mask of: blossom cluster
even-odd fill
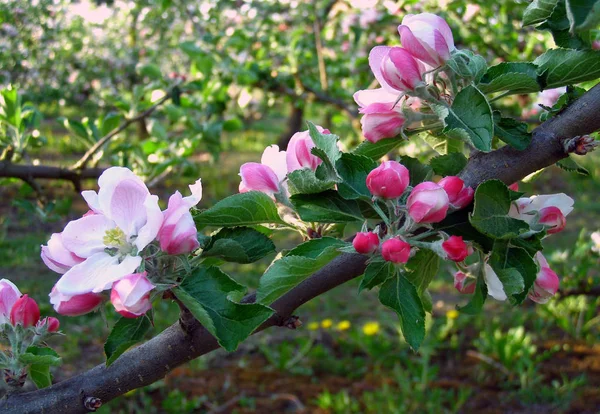
[[[0,327],[4,327],[6,323],[14,327],[19,325],[25,328],[34,328],[38,330],[44,330],[47,332],[54,332],[58,331],[60,324],[57,318],[51,317],[46,317],[40,320],[40,310],[38,305],[34,299],[25,294],[23,295],[15,284],[6,279],[0,280]]]
[[[454,274],[454,284],[459,293],[474,294],[477,275],[481,268],[489,295],[498,300],[506,300],[507,296],[500,280],[488,262],[489,256],[484,256],[482,261],[467,266],[465,259],[475,251],[461,236],[449,235],[442,231],[437,231],[430,225],[444,220],[449,211],[459,210],[471,204],[475,192],[458,177],[448,176],[435,183],[428,181],[420,183],[413,188],[409,186],[410,178],[408,168],[395,161],[385,161],[367,175],[366,184],[373,197],[373,206],[382,201],[392,214],[380,213],[387,227],[382,240],[380,229],[359,232],[353,240],[353,245],[358,254],[380,254],[383,260],[403,265],[421,248],[431,249],[443,259],[456,262],[460,270]],[[562,231],[566,223],[566,217],[573,209],[573,200],[565,194],[554,194],[519,198],[512,203],[509,216],[529,223],[530,231],[520,235],[524,239],[536,233],[544,232],[549,235]],[[531,300],[544,304],[558,291],[559,278],[551,269],[541,252],[537,252],[534,259],[539,269],[534,285],[528,295]]]
[[[177,255],[191,252],[199,248],[196,228],[189,209],[196,205],[202,197],[201,180],[190,186],[191,196],[183,197],[178,191],[169,198],[167,209],[162,212],[158,204],[158,197],[151,194],[143,181],[127,168],[113,167],[106,170],[99,178],[99,192],[83,190],[82,194],[90,210],[80,218],[68,223],[62,232],[53,234],[47,244],[41,247],[41,256],[45,264],[52,270],[62,275],[50,293],[50,300],[58,314],[73,316],[87,313],[97,308],[106,299],[102,292],[111,289],[110,299],[117,312],[126,317],[137,317],[146,313],[151,307],[150,295],[155,286],[145,268],[148,264],[146,259],[152,254],[148,247],[156,240],[161,252],[170,255]]]
[[[368,141],[376,142],[382,139],[394,137],[402,133],[404,127],[417,123],[424,118],[413,111],[420,109],[422,98],[430,96],[425,90],[430,80],[430,75],[447,62],[455,49],[453,36],[450,28],[444,19],[431,13],[421,13],[416,15],[407,14],[398,28],[402,47],[375,46],[369,54],[369,64],[374,76],[380,85],[379,89],[361,90],[354,94],[354,99],[359,107],[359,112],[364,115],[361,120],[363,134]],[[412,97],[398,104],[405,95]]]

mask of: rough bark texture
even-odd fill
[[[82,374],[42,390],[9,396],[0,403],[0,413],[81,413],[89,411],[85,408],[85,400],[94,396],[105,403],[133,389],[150,384],[162,378],[172,369],[218,347],[215,339],[196,321],[184,324],[189,328],[184,332],[179,322],[173,325],[151,340],[125,353],[110,368],[100,365]],[[546,122],[535,130],[530,148],[526,151],[519,152],[507,147],[485,154],[477,154],[469,162],[462,175],[468,185],[475,186],[488,179],[495,178],[508,183],[512,183],[541,168],[551,165],[567,155],[563,148],[563,141],[569,138],[590,133],[600,129],[600,85],[598,85],[558,116]],[[272,326],[283,326],[298,307],[321,294],[362,274],[365,267],[366,257],[358,254],[343,254],[280,298],[272,306],[277,313],[260,327],[257,332]],[[254,296],[249,294],[244,301],[253,302]]]

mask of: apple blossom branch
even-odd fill
[[[218,348],[217,340],[197,321],[191,321],[184,329],[179,321],[149,341],[125,353],[108,367],[103,364],[72,378],[41,390],[25,393],[9,395],[0,402],[0,412],[39,413],[84,413],[131,390],[150,384],[162,378],[178,366]],[[549,166],[568,155],[564,148],[564,141],[600,130],[600,85],[597,85],[555,117],[547,121],[534,130],[532,142],[528,150],[520,152],[508,147],[485,154],[477,153],[470,160],[462,175],[467,184],[474,187],[485,180],[494,178],[510,184],[541,168]],[[367,256],[356,254],[342,254],[271,304],[276,313],[259,327],[256,332],[272,326],[288,326],[293,313],[299,306],[344,283],[362,274],[366,265]],[[256,297],[252,294],[245,297],[242,303],[253,303]]]

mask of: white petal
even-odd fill
[[[279,147],[276,145],[272,145],[265,148],[261,158],[261,163],[271,168],[275,173],[277,177],[280,182],[284,180],[288,171],[287,170],[286,155],[286,151],[279,151]]]
[[[502,301],[506,300],[507,298],[506,294],[505,294],[502,282],[499,279],[497,275],[491,267],[490,265],[486,264],[485,267],[484,278],[487,286],[488,294],[497,300]]]
[[[184,198],[184,201],[188,204],[190,208],[198,204],[198,203],[202,198],[203,191],[201,181],[201,179],[198,179],[194,184],[190,185],[189,186],[191,192],[190,196]]]
[[[137,234],[137,237],[134,243],[138,249],[139,252],[155,239],[163,223],[163,214],[158,204],[158,197],[155,195],[148,195],[143,205],[144,210],[144,214],[146,218],[146,223],[142,226]]]
[[[134,273],[143,259],[139,256],[126,256],[120,264],[117,256],[112,256],[103,252],[95,254],[80,264],[76,265],[63,275],[56,285],[56,289],[63,295],[70,296],[92,292],[97,293],[110,288],[114,282],[129,274]]]
[[[374,103],[393,103],[397,101],[400,94],[398,93],[392,93],[382,88],[377,89],[359,90],[353,96],[356,103],[362,108]]]
[[[95,191],[91,190],[85,190],[87,191],[82,191],[81,194],[91,210],[98,214],[103,214],[101,210],[100,203],[99,205],[98,195]]]
[[[62,234],[62,242],[65,248],[82,258],[87,258],[98,252],[103,252],[106,247],[103,240],[107,230],[115,228],[115,223],[103,215],[90,215],[68,223]]]
[[[562,214],[566,217],[573,209],[574,200],[566,194],[562,193],[557,194],[532,196],[532,202],[528,208],[528,210],[540,210],[543,208],[551,206],[555,206],[561,210]]]

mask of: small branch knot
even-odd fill
[[[91,397],[85,397],[83,403],[84,407],[89,411],[95,412],[96,410],[102,406],[102,400],[99,398],[89,396]]]
[[[600,142],[596,140],[588,135],[584,135],[582,136],[577,136],[563,141],[563,147],[566,153],[574,153],[578,155],[585,155],[590,152],[593,151],[596,147],[600,146]]]
[[[298,316],[292,315],[287,319],[283,322],[282,326],[286,327],[286,328],[294,330],[297,329],[302,326],[302,322]]]

